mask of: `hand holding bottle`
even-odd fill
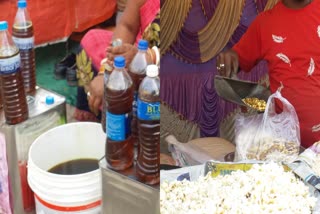
[[[136,54],[138,50],[134,45],[126,43],[120,46],[112,47],[108,47],[106,51],[107,53],[108,62],[112,63],[115,57],[120,55],[124,57],[127,63],[127,65],[129,65]]]

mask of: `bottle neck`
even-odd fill
[[[28,13],[26,9],[27,8],[18,8],[18,9],[15,19],[14,24],[19,26],[22,27],[30,27],[28,26],[33,24],[32,23]]]
[[[8,30],[2,30],[4,31],[0,31],[0,57],[9,56],[16,54],[19,50],[18,49],[14,43]]]
[[[123,71],[124,69],[124,67],[120,67],[114,66],[114,71]]]
[[[147,50],[138,49],[139,54],[140,53],[144,53],[143,54],[147,53]]]
[[[25,8],[18,8],[17,13],[18,14],[21,16],[21,15],[25,15],[27,12]]]
[[[1,30],[0,33],[0,56],[4,55],[2,53],[3,49],[5,49],[8,45],[9,44],[8,37],[9,37],[8,34],[7,30]]]
[[[0,47],[11,46],[14,44],[10,34],[8,30],[3,30],[1,31],[0,32]]]

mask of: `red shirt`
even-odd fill
[[[255,19],[241,39],[233,48],[238,53],[240,66],[243,70],[248,71],[261,59],[265,59],[268,63],[269,70],[270,88],[272,93],[276,91],[280,86],[282,81],[284,87],[281,92],[284,97],[295,107],[300,122],[301,140],[302,146],[308,147],[320,139],[320,0],[314,0],[309,4],[301,9],[296,10],[288,8],[280,1],[273,9],[262,13]]]

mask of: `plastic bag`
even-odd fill
[[[320,156],[320,142],[316,142],[310,147],[303,151],[294,162],[287,164],[289,167],[309,188],[310,193],[316,197],[317,197],[317,201],[313,211],[312,213],[315,214],[320,214],[320,160],[319,162]]]
[[[192,166],[202,164],[209,160],[212,160],[212,157],[200,148],[195,145],[188,143],[184,143],[178,142],[174,136],[170,135],[166,139],[168,142],[169,151],[170,151],[172,156],[176,162],[176,165],[183,167],[188,166]]]
[[[0,214],[12,214],[10,203],[10,199],[8,175],[8,170],[6,154],[6,147],[4,135],[0,134]]]
[[[235,161],[247,160],[246,155],[247,152],[254,143],[255,134],[259,131],[258,130],[263,118],[263,114],[258,114],[246,116],[247,115],[239,114],[235,120],[235,139],[236,149],[234,162]]]
[[[244,119],[236,121],[236,131],[238,128],[238,133],[236,133],[236,147],[237,153],[236,157],[240,160],[252,159],[265,161],[288,162],[292,162],[298,157],[300,146],[300,134],[299,121],[297,115],[293,106],[281,95],[280,91],[277,91],[269,97],[265,111],[262,115],[256,115],[248,119]],[[276,111],[275,99],[282,103],[282,112],[278,114]],[[239,133],[239,127],[241,128]]]

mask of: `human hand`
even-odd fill
[[[120,55],[124,57],[126,61],[126,63],[127,67],[129,65],[136,54],[138,50],[137,47],[136,47],[133,45],[127,43],[120,46],[112,47],[111,46],[106,49],[108,62],[109,63],[113,62],[113,61],[116,56],[120,56]]]
[[[233,50],[231,49],[228,50],[219,54],[217,58],[216,63],[217,69],[220,75],[226,77],[232,77],[232,76],[237,74],[239,66],[238,54]]]
[[[102,75],[97,75],[89,84],[87,87],[88,95],[88,103],[90,111],[97,115],[99,114],[100,107],[102,104],[103,97],[104,95],[104,76]]]

